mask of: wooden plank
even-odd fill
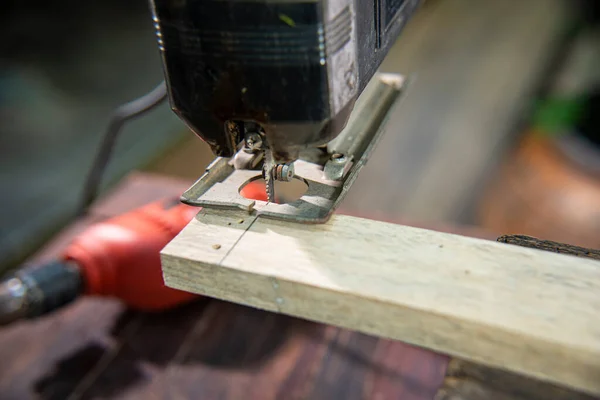
[[[573,256],[587,258],[600,261],[600,250],[592,249],[549,240],[545,240],[525,235],[503,235],[496,240],[501,243],[505,243],[528,248],[538,249],[555,253],[571,255]]]
[[[271,221],[242,214],[204,210],[162,252],[164,278],[169,286],[272,311],[344,327],[421,346],[485,365],[502,368],[595,394],[600,393],[600,324],[595,323],[600,309],[600,262],[438,232],[346,216],[334,216],[329,223],[321,225],[302,225]]]
[[[593,400],[591,396],[549,383],[527,378],[510,372],[486,367],[457,359],[452,359],[448,366],[444,382],[436,395],[435,400]],[[522,235],[503,235],[497,239],[498,242],[574,256],[600,260],[600,251]]]

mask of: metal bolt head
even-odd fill
[[[245,137],[245,143],[247,148],[253,151],[259,150],[261,149],[263,145],[263,141],[261,136],[257,133],[253,132],[249,133],[247,133]]]

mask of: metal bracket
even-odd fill
[[[183,203],[207,208],[240,209],[270,218],[306,223],[321,223],[326,222],[341,202],[384,133],[386,121],[393,106],[404,91],[405,79],[401,75],[380,73],[375,75],[358,100],[346,126],[339,136],[327,145],[328,160],[322,164],[300,159],[295,162],[295,178],[304,181],[308,187],[306,193],[296,201],[286,204],[269,203],[263,201],[246,199],[238,192],[250,181],[262,178],[261,171],[249,169],[235,169],[233,160],[226,158],[217,158],[207,168],[204,174],[180,197]]]

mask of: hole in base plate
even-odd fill
[[[307,184],[302,178],[295,178],[288,182],[275,181],[275,202],[279,204],[285,204],[294,202],[303,196],[309,188]],[[267,201],[266,188],[265,180],[261,176],[257,176],[242,186],[239,192],[245,198],[253,200]]]

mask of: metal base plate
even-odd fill
[[[324,164],[320,164],[300,159],[295,162],[295,179],[299,179],[308,185],[306,193],[294,202],[283,204],[246,199],[240,194],[240,190],[251,181],[262,178],[261,171],[249,169],[235,169],[233,160],[226,158],[217,158],[208,167],[200,179],[182,195],[181,201],[186,204],[208,208],[233,209],[240,209],[269,218],[306,223],[321,223],[326,222],[343,199],[385,131],[386,122],[392,108],[405,90],[405,79],[399,74],[376,74],[357,101],[355,107],[346,127],[337,138],[328,144],[327,151],[330,156]]]

